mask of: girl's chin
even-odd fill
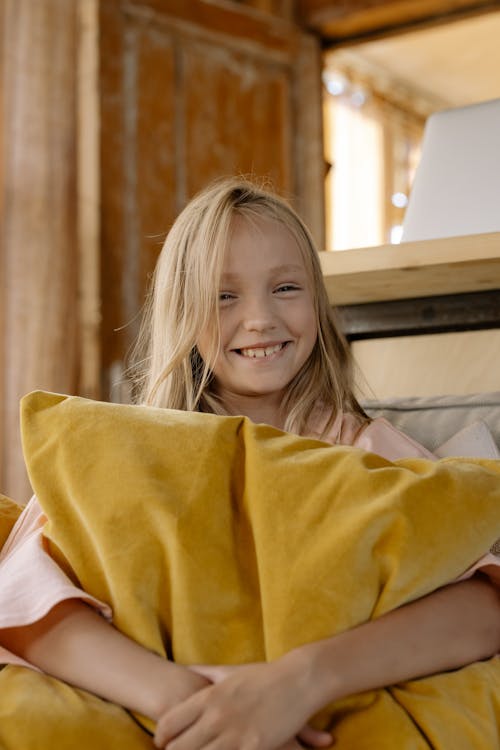
[[[232,391],[231,395],[233,400],[242,399],[251,399],[255,400],[259,399],[280,402],[284,394],[285,386],[281,386],[268,388],[264,387],[257,387],[241,388],[236,391]]]

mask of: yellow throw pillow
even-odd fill
[[[146,647],[184,663],[233,663],[274,658],[302,643],[336,634],[433,590],[458,576],[500,536],[500,464],[493,462],[404,460],[395,464],[357,449],[338,447],[290,435],[240,417],[227,417],[97,402],[36,391],[22,401],[22,431],[26,461],[33,488],[48,519],[45,531],[51,553],[88,592],[112,605],[116,626]],[[453,700],[442,722],[434,712],[443,696],[443,682],[426,680],[427,689],[403,688],[404,700],[389,690],[354,698],[331,710],[338,748],[371,748],[378,737],[377,747],[406,749],[429,746],[421,739],[432,725],[432,747],[438,750],[467,747],[490,749],[499,745],[497,699],[500,686],[499,667],[494,661],[477,667],[471,680],[466,669],[446,677]],[[466,745],[463,738],[475,736],[486,710],[492,717],[483,743]]]
[[[18,518],[22,511],[22,507],[6,496],[0,493],[0,548],[4,544]]]

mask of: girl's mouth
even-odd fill
[[[259,347],[239,349],[235,349],[234,351],[239,354],[245,357],[250,358],[265,358],[277,353],[283,350],[287,346],[289,342],[287,341],[275,345],[263,347]]]

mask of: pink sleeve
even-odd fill
[[[36,499],[33,498],[22,513],[0,552],[0,628],[15,627],[33,623],[45,616],[55,605],[64,600],[78,598],[95,608],[107,619],[111,619],[112,612],[109,606],[89,595],[73,583],[49,555],[46,550],[46,542],[42,533],[46,519]],[[32,666],[0,646],[0,664],[10,663]]]
[[[352,445],[377,454],[391,461],[406,458],[423,458],[431,460],[437,460],[436,456],[412,438],[396,428],[384,418],[376,418],[360,430],[354,438]]]
[[[432,460],[437,460],[436,456],[410,437],[400,431],[383,418],[376,418],[357,433],[352,443],[355,446],[379,455],[391,461],[406,458],[424,458]],[[500,558],[496,555],[488,552],[461,575],[456,581],[464,580],[473,576],[476,571],[480,571],[488,576],[494,584],[500,587]]]

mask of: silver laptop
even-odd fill
[[[410,241],[500,231],[500,98],[474,105],[438,112],[430,116],[425,126],[421,160],[417,170],[403,224],[403,241]]]

